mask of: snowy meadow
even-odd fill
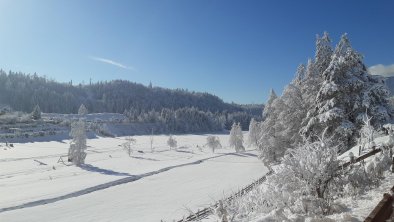
[[[3,145],[0,150],[0,175],[1,181],[0,198],[0,221],[30,221],[154,221],[180,219],[191,211],[208,206],[218,200],[229,195],[260,177],[268,171],[257,157],[258,153],[255,149],[248,149],[242,153],[235,153],[234,149],[230,149],[228,143],[228,135],[215,135],[221,142],[222,148],[217,148],[214,153],[206,144],[208,135],[174,135],[178,147],[172,149],[167,145],[168,135],[153,136],[153,153],[151,149],[152,136],[147,136],[134,136],[135,141],[130,156],[123,146],[128,137],[87,139],[86,163],[78,167],[67,162],[67,155],[70,145],[68,140],[46,142],[14,143],[12,148]]]

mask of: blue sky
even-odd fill
[[[280,93],[285,85],[291,80],[298,65],[314,55],[315,35],[327,30],[335,44],[342,33],[347,32],[354,48],[365,56],[365,63],[369,66],[381,64],[380,68],[387,72],[387,67],[394,63],[394,1],[358,1],[354,0],[286,1],[276,0],[268,1],[170,0],[113,1],[97,0],[0,0],[0,69],[36,73],[65,83],[72,79],[73,83],[104,80],[125,79],[147,85],[151,81],[156,86],[175,88],[186,88],[190,90],[213,93],[228,102],[247,103],[261,103],[266,101],[270,87]]]

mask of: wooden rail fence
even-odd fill
[[[377,149],[371,151],[365,154],[360,156],[352,161],[351,159],[350,161],[343,164],[342,167],[343,168],[345,168],[350,165],[361,161],[380,152],[383,150],[381,148],[377,148]]]
[[[391,194],[385,193],[383,196],[383,198],[365,220],[364,222],[382,222],[386,221],[390,219],[394,220],[393,208],[394,196],[394,185],[391,189]]]
[[[189,215],[189,216],[177,221],[178,222],[186,222],[195,221],[203,219],[207,217],[213,213],[213,209],[217,208],[219,204],[217,201],[213,206],[209,207],[199,210],[195,213]],[[230,196],[222,201],[227,202],[233,200],[233,199],[244,195],[251,191],[253,188],[261,184],[265,181],[267,176],[271,175],[273,172],[271,169],[266,175],[260,178],[254,182],[245,187],[236,193]]]
[[[195,213],[193,213],[186,217],[182,219],[177,221],[178,222],[186,222],[195,221],[203,219],[207,217],[213,213],[213,209],[218,207],[218,202],[213,205],[213,206],[209,207],[199,210]],[[251,184],[250,184],[242,189],[236,193],[223,200],[226,201],[224,202],[233,200],[233,199],[244,195],[249,192],[255,187],[261,184],[265,181],[267,176],[272,174],[273,172],[271,169],[266,175],[260,178]],[[353,164],[361,161],[378,153],[382,151],[382,149],[381,148],[377,148],[367,153],[345,163],[341,165],[342,169],[347,167]],[[390,194],[391,199],[389,198],[385,201],[392,201],[390,202],[392,205],[393,198]],[[367,220],[364,222],[372,222],[379,221],[379,220]],[[394,186],[392,189],[394,193]]]

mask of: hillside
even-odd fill
[[[90,112],[97,113],[107,112],[120,113],[132,108],[144,112],[152,110],[162,110],[163,108],[176,109],[187,107],[194,107],[202,111],[234,113],[234,112],[261,113],[262,105],[251,106],[225,103],[223,100],[216,96],[208,93],[192,92],[182,89],[168,89],[159,87],[145,86],[141,84],[123,80],[117,80],[93,83],[86,85],[73,85],[72,82],[68,83],[61,83],[36,75],[38,74],[31,75],[18,72],[18,73],[10,71],[7,75],[6,71],[0,70],[0,104],[5,104],[10,106],[16,110],[30,112],[37,103],[43,112],[50,113],[76,113],[81,103],[85,104]]]

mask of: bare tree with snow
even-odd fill
[[[206,138],[207,141],[206,146],[209,146],[207,147],[211,148],[212,152],[214,153],[217,148],[221,148],[222,146],[220,142],[220,140],[217,136],[213,136],[211,135]]]
[[[371,124],[372,117],[369,117],[366,113],[363,118],[363,122],[362,126],[360,130],[360,139],[361,145],[363,149],[368,148],[372,148],[372,147],[374,144],[374,138],[376,134],[377,133],[375,129]]]
[[[136,143],[136,139],[132,137],[126,137],[126,143],[125,141],[122,145],[122,147],[128,154],[130,158],[132,151],[133,153],[133,145],[137,144]]]
[[[150,147],[152,154],[155,150],[154,149],[153,143],[154,141],[153,132],[153,128],[151,129],[150,142]]]

